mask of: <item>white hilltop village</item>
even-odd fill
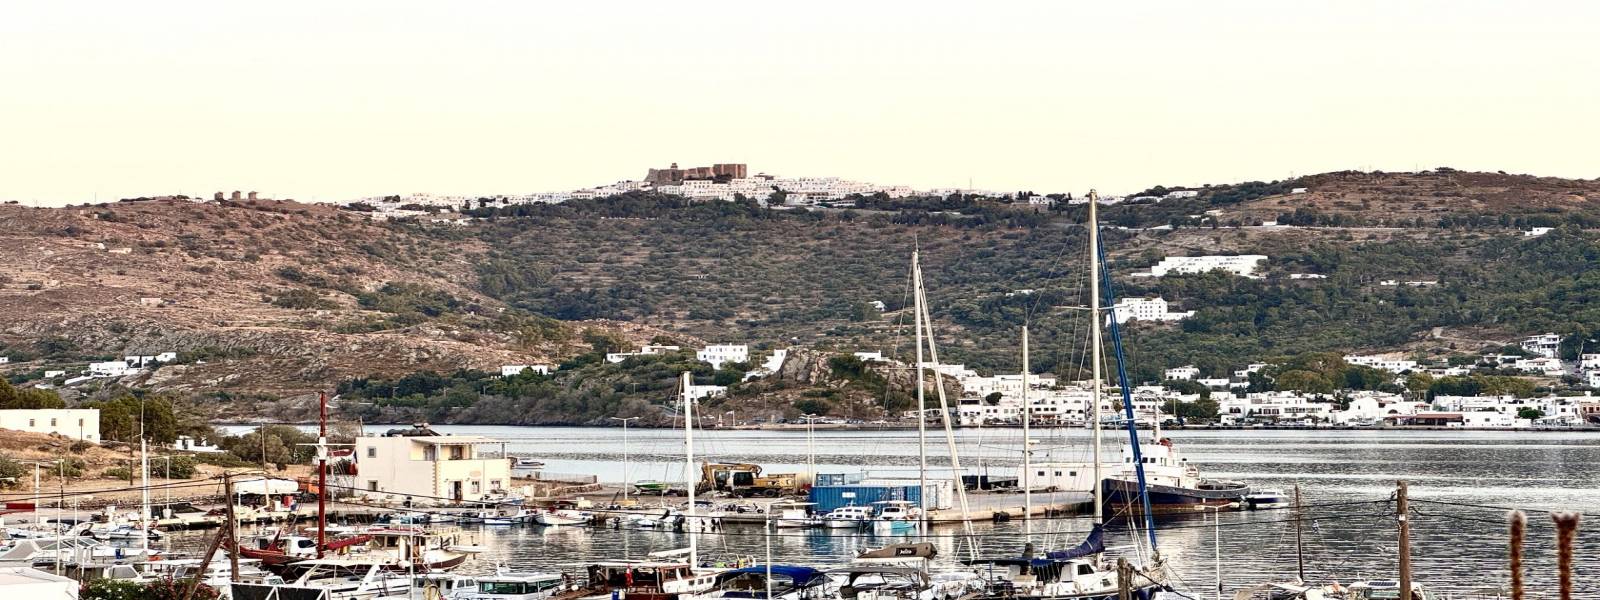
[[[785,209],[834,205],[855,196],[882,196],[892,198],[962,194],[994,198],[1003,197],[1026,202],[1031,205],[1084,204],[1086,199],[1068,194],[1038,194],[994,191],[965,188],[935,188],[920,190],[906,185],[889,185],[847,180],[837,177],[787,177],[764,173],[749,174],[746,164],[717,164],[707,167],[682,168],[674,163],[663,169],[649,169],[644,178],[573,190],[524,194],[479,196],[418,193],[364,197],[342,203],[344,207],[367,211],[376,219],[429,215],[444,212],[458,213],[464,210],[534,204],[557,204],[569,201],[602,198],[633,192],[653,192],[700,200],[734,201],[743,198],[753,200],[768,208]],[[1100,204],[1111,205],[1126,201],[1159,202],[1163,200],[1198,197],[1200,190],[1173,190],[1162,196],[1101,196]]]

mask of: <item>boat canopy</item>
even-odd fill
[[[1105,551],[1104,538],[1104,530],[1102,525],[1096,524],[1086,539],[1076,547],[1062,551],[1052,551],[1046,553],[1046,558],[1057,561],[1074,559],[1101,553]]]
[[[937,554],[936,546],[929,542],[894,544],[875,549],[865,550],[859,553],[857,558],[868,559],[917,558],[934,558]]]
[[[774,577],[784,577],[793,581],[796,586],[803,586],[817,579],[826,578],[822,571],[809,567],[790,565],[772,565],[769,570]],[[750,574],[765,576],[768,572],[769,567],[762,565],[748,567],[727,571],[721,574],[721,578],[728,579],[741,575]]]

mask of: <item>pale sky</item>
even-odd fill
[[[1130,192],[1151,185],[1270,179],[1340,169],[1408,170],[1440,166],[1588,178],[1600,175],[1600,2],[1359,1],[911,2],[210,2],[7,2],[0,5],[0,200],[61,204],[147,195],[258,189],[267,196],[329,201],[392,193],[491,194],[562,190],[638,178],[651,166],[745,162],[755,171],[934,187],[966,186],[1002,190]]]

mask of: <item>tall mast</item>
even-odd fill
[[[681,384],[685,423],[685,453],[686,459],[685,478],[689,505],[686,523],[689,529],[690,568],[698,566],[696,508],[695,494],[699,476],[695,467],[693,443],[694,416],[692,407],[693,403],[689,391],[691,383],[691,374],[686,370],[682,375]]]
[[[916,384],[919,472],[919,507],[921,514],[918,520],[920,532],[925,533],[928,514],[926,431],[926,402],[924,386],[924,353],[922,321],[922,277],[920,267],[919,251],[914,249],[912,259],[913,283],[913,306],[915,315],[916,371]]]
[[[327,395],[325,391],[319,393],[319,433],[316,458],[318,482],[317,533],[317,548],[316,555],[320,560],[324,556],[326,541],[326,479],[328,454],[327,449]]]
[[[149,489],[149,470],[147,442],[143,434],[143,427],[141,418],[140,452],[141,456],[142,506],[141,512],[140,529],[141,548],[148,554],[151,513]]]
[[[1093,447],[1092,454],[1092,471],[1094,483],[1094,520],[1096,524],[1103,524],[1103,482],[1101,448],[1101,420],[1102,384],[1101,361],[1102,344],[1099,273],[1097,209],[1098,199],[1097,192],[1091,188],[1088,198],[1088,250],[1090,265],[1090,312],[1092,335],[1092,387],[1091,410]]]
[[[951,464],[953,488],[960,506],[969,552],[973,560],[977,560],[978,550],[976,536],[972,527],[971,514],[962,475],[962,468],[953,430],[947,397],[943,386],[941,373],[935,368],[933,379],[939,401],[939,408]],[[931,316],[928,311],[925,290],[919,288],[917,292],[920,300],[919,306],[922,313],[923,323],[927,330],[929,358],[935,365],[939,364],[936,344],[931,327]],[[924,500],[928,494],[922,493]]]
[[[1022,328],[1022,391],[1023,417],[1022,431],[1023,437],[1023,470],[1020,481],[1023,487],[1024,503],[1024,515],[1025,533],[1030,536],[1032,532],[1031,523],[1032,517],[1031,490],[1031,447],[1030,434],[1031,408],[1029,396],[1030,386],[1029,343],[1028,328],[1025,324]]]

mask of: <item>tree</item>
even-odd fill
[[[1531,407],[1522,407],[1518,409],[1517,418],[1521,419],[1536,420],[1541,418],[1545,415],[1541,410]]]
[[[42,390],[33,388],[19,389],[14,387],[4,378],[0,378],[0,409],[58,409],[65,408],[65,403],[53,390]]]
[[[164,396],[153,396],[141,399],[132,395],[124,395],[113,400],[86,403],[82,407],[100,409],[100,439],[130,442],[137,440],[142,429],[146,441],[158,444],[170,444],[176,440],[179,427],[178,419],[174,412],[171,400]]]

